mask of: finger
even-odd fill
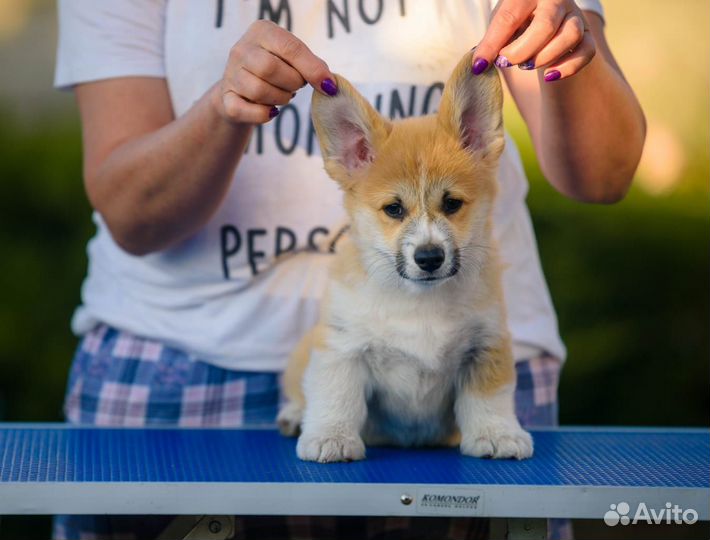
[[[271,52],[292,66],[314,88],[324,94],[332,96],[337,94],[336,79],[324,61],[318,57],[300,40],[296,36],[274,24],[270,31],[261,32],[259,44],[266,50]]]
[[[536,0],[502,0],[493,15],[489,26],[481,42],[476,46],[473,61],[472,71],[476,75],[483,73],[490,65],[498,55],[500,51],[508,42],[518,29],[526,23],[536,4]]]
[[[540,7],[535,11],[531,22],[527,29],[517,38],[509,44],[502,48],[500,55],[506,57],[511,64],[520,64],[535,57],[557,33],[564,20],[567,13],[566,9],[562,4],[553,5],[547,4],[543,7]]]
[[[585,30],[584,23],[581,17],[575,14],[569,13],[566,17],[559,29],[558,33],[543,48],[534,58],[534,63],[536,67],[540,68],[557,61],[562,57],[574,51],[584,38]]]
[[[265,81],[242,67],[235,76],[228,76],[228,89],[233,91],[240,96],[254,103],[271,106],[280,105],[285,105],[291,100],[293,92],[285,91]]]
[[[246,51],[242,60],[244,67],[250,72],[267,82],[287,92],[292,93],[304,86],[306,83],[305,79],[290,65],[268,51],[260,47],[255,46]]]
[[[222,96],[222,102],[225,115],[234,122],[239,123],[262,124],[278,116],[279,112],[278,108],[271,106],[252,103],[248,101],[231,90],[227,90]]]
[[[544,71],[544,80],[547,82],[553,82],[559,80],[568,78],[577,73],[591,62],[596,53],[596,46],[594,40],[589,32],[585,32],[583,39],[576,49],[563,58],[562,60],[551,65]]]

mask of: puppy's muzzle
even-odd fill
[[[429,244],[417,247],[413,255],[414,260],[418,267],[423,270],[430,273],[435,271],[441,267],[445,260],[445,252],[440,246]]]

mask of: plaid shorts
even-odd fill
[[[157,426],[214,427],[270,426],[274,424],[281,397],[279,374],[228,370],[192,359],[183,351],[100,324],[84,336],[79,345],[69,375],[64,410],[68,423],[107,426]],[[379,517],[374,518],[289,516],[285,517],[255,516],[238,518],[236,539],[288,538],[339,539],[475,539],[488,537],[489,521],[485,519],[470,519]],[[557,424],[557,389],[561,362],[553,356],[543,354],[517,363],[516,411],[523,427],[552,426]],[[55,516],[53,537],[57,539],[112,539],[155,538],[173,517],[167,516]],[[553,520],[553,537],[563,538],[571,535],[566,521]]]

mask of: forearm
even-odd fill
[[[221,203],[229,186],[235,169],[252,132],[251,124],[240,124],[228,121],[219,113],[219,89],[215,87],[209,91],[183,116],[150,133],[134,138],[112,150],[95,170],[86,174],[87,188],[92,204],[102,216],[117,243],[132,254],[140,255],[163,249],[193,234],[206,223]]]
[[[614,202],[622,198],[628,189],[641,155],[645,136],[645,120],[641,109],[630,87],[604,54],[598,51],[591,63],[573,77],[550,83],[544,81],[542,70],[538,73],[541,99],[540,120],[537,133],[532,134],[543,173],[559,191],[573,198],[594,202]]]
[[[292,34],[270,21],[255,21],[230,50],[222,79],[214,86],[180,118],[175,119],[167,81],[163,78],[137,76],[112,78],[78,84],[75,90],[82,120],[85,186],[91,204],[100,213],[117,243],[131,254],[140,255],[164,249],[192,235],[205,225],[224,199],[233,175],[255,125],[266,123],[280,113],[278,107],[286,105],[306,83],[326,95],[337,95],[334,77],[323,60],[314,55],[306,45]]]
[[[573,0],[499,0],[484,38],[477,46],[472,68],[474,74],[483,73],[493,61],[503,72],[510,91],[530,131],[535,149],[544,174],[553,186],[567,196],[583,201],[609,203],[621,199],[627,191],[640,158],[645,137],[645,120],[640,106],[614,58],[605,37],[603,20],[598,13],[590,11],[582,12]]]

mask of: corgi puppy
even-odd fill
[[[473,77],[471,52],[462,59],[446,84],[438,114],[392,122],[382,117],[344,78],[337,76],[338,94],[334,98],[313,94],[312,115],[328,174],[341,186],[351,222],[349,234],[335,256],[320,321],[295,349],[284,376],[284,389],[288,401],[277,418],[282,434],[295,435],[300,430],[296,453],[303,460],[326,462],[364,459],[366,445],[458,445],[465,455],[523,459],[532,456],[532,437],[521,428],[514,411],[515,370],[501,287],[501,269],[492,232],[492,211],[497,188],[496,171],[504,143],[501,85],[496,69]]]

